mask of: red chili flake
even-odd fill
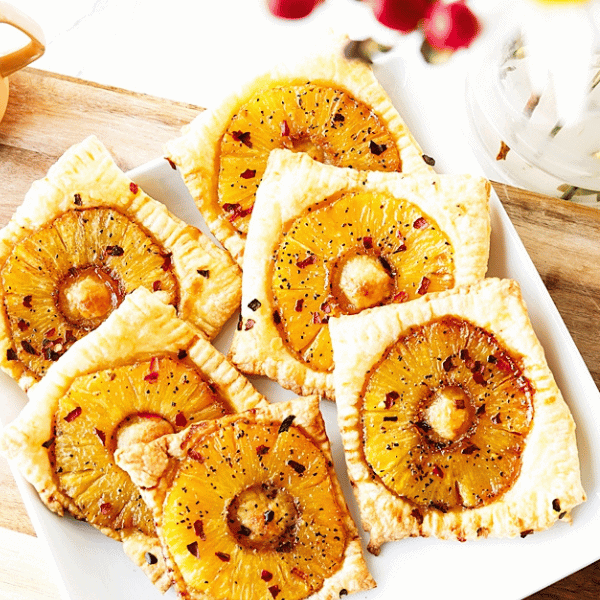
[[[175,419],[175,423],[177,427],[185,427],[187,424],[187,419],[183,413],[179,412],[176,416]]]
[[[81,206],[82,204],[82,199],[80,194],[79,193],[75,193],[74,196],[74,204],[77,206]]]
[[[524,538],[534,533],[534,531],[533,529],[529,529],[521,532],[520,535],[521,538]]]
[[[22,331],[24,331],[28,329],[29,327],[29,323],[22,319],[20,319],[17,324],[19,329]]]
[[[244,330],[247,331],[253,328],[255,324],[255,321],[252,319],[248,319],[244,327]]]
[[[26,295],[23,299],[23,306],[25,306],[27,308],[31,308],[32,306],[32,295]]]
[[[281,317],[278,311],[276,309],[273,313],[273,320],[275,324],[280,324],[281,322]]]
[[[46,337],[49,338],[53,337],[55,335],[56,331],[56,329],[54,328],[50,328],[46,333]]]
[[[287,464],[298,473],[301,477],[307,468],[303,465],[293,460],[289,460]]]
[[[297,262],[296,265],[297,266],[302,269],[310,265],[315,264],[317,259],[315,254],[309,254],[306,258]]]
[[[165,157],[165,158],[173,170],[176,170],[177,168],[177,167],[173,160],[172,161],[169,157]]]
[[[106,247],[106,253],[110,256],[118,257],[123,255],[125,250],[121,247],[117,245],[110,245]]]
[[[139,188],[137,184],[133,182],[131,182],[129,186],[130,190],[133,194],[137,194],[139,190]]]
[[[486,407],[485,403],[478,407],[476,411],[476,415],[480,415],[485,413],[486,411]]]
[[[427,155],[423,154],[422,157],[422,158],[426,164],[427,164],[430,166],[434,166],[435,164],[435,159]]]
[[[399,397],[399,393],[396,391],[391,391],[386,394],[385,399],[385,408],[388,409],[392,407],[395,403],[395,402]]]
[[[423,522],[424,518],[421,512],[416,508],[412,510],[411,515],[417,522],[420,526]]]
[[[163,256],[163,262],[161,266],[162,271],[168,271],[172,264],[172,255],[173,254],[169,253]]]
[[[295,415],[288,415],[282,422],[277,433],[280,434],[288,431],[293,422],[295,418]]]
[[[240,207],[240,204],[236,203],[226,203],[223,205],[223,209],[227,212],[233,212],[237,211]]]
[[[345,116],[342,114],[338,112],[333,117],[334,122],[344,122],[345,120]]]
[[[103,515],[109,515],[112,509],[112,504],[107,502],[102,504],[101,503],[100,510]]]
[[[295,304],[295,311],[298,312],[302,312],[303,308],[304,299],[300,298],[302,299],[298,299]]]
[[[495,424],[500,424],[502,421],[500,414],[501,413],[497,413],[497,414],[491,417],[490,420]]]
[[[369,145],[370,152],[373,154],[377,156],[381,155],[387,148],[387,145],[383,144],[378,144],[373,141],[371,141]]]
[[[275,598],[279,595],[280,591],[280,590],[279,586],[275,585],[272,586],[268,588],[268,589],[271,594],[273,598]]]
[[[561,507],[559,499],[554,499],[552,502],[552,506],[554,511],[559,512],[561,512]]]
[[[270,581],[273,577],[273,574],[270,572],[264,569],[261,572],[261,579],[266,582]]]
[[[196,520],[193,526],[195,534],[202,540],[206,540],[206,537],[203,526],[203,521],[201,520]]]
[[[157,382],[159,377],[159,373],[157,372],[149,372],[144,378],[144,380],[150,383],[155,383]]]
[[[283,120],[281,124],[280,129],[281,134],[283,137],[287,137],[290,135],[290,131],[289,126],[286,120]]]
[[[256,174],[256,170],[253,170],[248,168],[243,173],[242,172],[240,176],[245,179],[249,179],[254,178]]]
[[[328,302],[324,302],[321,306],[321,311],[322,309],[325,314],[329,314],[332,312],[332,308],[330,304]]]
[[[406,241],[404,237],[400,231],[398,231],[397,236],[401,241],[400,245],[398,246],[394,252],[394,253],[406,251],[407,247],[406,245]]]
[[[195,557],[198,558],[200,557],[199,552],[198,543],[199,542],[195,541],[187,545],[187,548],[190,553],[191,554]]]
[[[186,350],[184,349],[180,349],[177,354],[177,356],[178,360],[182,360],[186,358],[187,356],[188,355]]]
[[[329,320],[329,316],[324,316],[317,312],[313,312],[315,313],[312,313],[312,323],[315,324],[327,324]]]
[[[30,342],[26,340],[22,340],[21,343],[23,350],[29,354],[36,356],[40,354],[35,350],[35,349]]]
[[[189,449],[187,453],[189,457],[201,463],[205,462],[205,457],[202,455],[197,451],[193,449]]]
[[[388,260],[383,256],[379,256],[378,259],[379,262],[387,273],[391,275],[393,272],[392,267]]]
[[[261,307],[261,302],[257,299],[253,299],[248,305],[249,308],[254,311]]]
[[[371,236],[364,236],[362,240],[365,249],[371,249],[373,246],[373,240]]]
[[[104,432],[96,428],[95,429],[95,433],[99,438],[103,445],[105,445],[106,440],[106,436]]]
[[[417,290],[417,294],[422,295],[426,294],[429,288],[431,282],[430,279],[424,276],[421,281],[419,289]]]
[[[215,552],[215,554],[221,561],[225,562],[229,562],[230,560],[230,554],[229,554],[222,552],[219,551]]]
[[[67,344],[73,343],[77,341],[77,339],[74,335],[72,330],[67,330],[65,334],[65,339]]]
[[[18,356],[14,348],[9,348],[6,353],[6,357],[8,361],[11,361],[18,360]]]
[[[250,132],[243,132],[239,130],[232,132],[232,136],[234,140],[242,143],[250,148],[254,147],[251,141],[251,136]]]
[[[513,370],[509,361],[502,357],[495,357],[497,358],[496,363],[497,368],[502,371],[505,372],[510,372]]]
[[[152,287],[154,292],[159,291],[161,288],[161,282],[160,280],[156,280],[155,282],[154,280]]]
[[[433,474],[441,478],[445,477],[444,476],[444,474],[442,470],[438,465],[434,465],[432,471]]]
[[[480,450],[481,449],[474,444],[470,444],[461,450],[461,454],[468,455],[470,455]]]
[[[452,363],[452,358],[453,357],[449,356],[444,361],[442,365],[445,372],[449,372],[457,367]]]
[[[421,216],[415,220],[413,224],[413,228],[417,229],[421,229],[426,227],[428,226],[428,222],[425,218]]]
[[[74,421],[77,418],[82,414],[82,408],[80,407],[76,407],[76,408],[69,412],[64,419],[65,421],[70,422]]]
[[[54,444],[55,440],[55,438],[51,438],[48,440],[41,444],[44,448],[48,449]]]
[[[270,449],[270,447],[260,444],[262,445],[260,445],[256,447],[256,451],[257,455],[262,456],[268,453]]]
[[[400,303],[406,302],[408,299],[408,293],[404,291],[398,291],[400,292],[396,293],[392,299],[393,302]]]
[[[483,375],[480,371],[477,371],[473,372],[473,379],[477,384],[485,386],[487,383]]]

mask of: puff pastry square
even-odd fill
[[[230,349],[230,357],[243,372],[268,376],[301,395],[317,393],[333,399],[333,359],[327,322],[333,316],[356,313],[376,305],[408,301],[428,293],[478,281],[485,276],[489,252],[489,183],[482,178],[466,176],[410,176],[397,173],[367,172],[328,166],[313,160],[306,154],[274,149],[259,190],[248,234],[244,263],[241,318]]]
[[[334,373],[338,416],[348,468],[365,529],[370,531],[369,549],[377,554],[382,543],[410,536],[433,536],[464,541],[488,536],[503,537],[524,536],[547,528],[560,519],[569,521],[571,510],[586,499],[581,483],[574,421],[549,369],[542,348],[532,328],[517,282],[488,278],[479,284],[430,295],[411,303],[382,307],[354,316],[344,316],[330,321],[336,368]]]
[[[368,65],[358,60],[344,58],[344,48],[349,39],[334,35],[311,46],[313,50],[285,63],[254,79],[229,96],[218,106],[202,113],[184,129],[182,136],[168,143],[165,149],[167,157],[178,167],[210,230],[238,262],[242,263],[246,234],[256,190],[261,180],[270,150],[286,148],[305,152],[327,164],[364,170],[383,170],[433,174],[430,158],[425,156]]]
[[[152,509],[166,559],[181,597],[193,599],[250,598],[254,600],[271,600],[275,598],[332,600],[375,586],[364,561],[357,531],[348,511],[334,472],[329,445],[316,397],[272,404],[263,408],[209,422],[198,423],[177,434],[165,436],[150,443],[134,445],[117,453],[118,464],[127,471],[140,488],[146,502]]]
[[[78,519],[86,520],[108,536],[124,542],[124,549],[158,587],[163,590],[171,584],[162,559],[151,515],[131,480],[115,463],[114,450],[135,442],[182,430],[192,422],[264,405],[266,401],[236,369],[194,328],[177,317],[174,307],[162,301],[163,292],[152,293],[142,287],[129,294],[120,306],[96,329],[74,344],[70,351],[51,366],[46,376],[29,391],[29,401],[18,417],[0,433],[0,448],[38,492],[42,501],[53,511],[61,516],[66,510]]]
[[[149,197],[117,167],[104,146],[93,136],[68,150],[49,171],[45,179],[35,182],[9,223],[0,233],[0,264],[2,308],[0,322],[0,367],[11,375],[25,389],[41,378],[52,363],[78,339],[99,325],[122,300],[125,295],[140,286],[165,291],[180,315],[212,339],[240,304],[241,272],[228,254],[197,229],[184,223],[169,212],[165,206]]]

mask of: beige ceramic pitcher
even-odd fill
[[[7,105],[9,90],[8,76],[29,64],[41,56],[45,50],[45,43],[43,33],[39,25],[32,19],[8,3],[0,1],[0,23],[5,23],[23,32],[30,39],[28,44],[0,57],[0,120],[3,116]]]

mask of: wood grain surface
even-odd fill
[[[4,120],[0,124],[0,227],[6,224],[34,180],[41,178],[66,149],[91,134],[98,135],[124,171],[161,156],[163,144],[179,133],[181,126],[192,120],[201,108],[82,81],[29,68],[12,76],[9,103]],[[596,383],[600,388],[600,234],[600,210],[580,206],[499,184],[493,184],[500,198],[561,314]],[[0,458],[0,526],[16,539],[31,539],[35,534],[6,461]],[[600,596],[600,561],[531,596],[531,600],[597,600]],[[35,570],[23,576],[30,576],[29,588],[35,589],[40,575]],[[10,579],[10,573],[0,565],[0,589],[3,581]],[[37,598],[34,594],[29,595],[16,591],[14,598]]]

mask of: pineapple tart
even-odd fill
[[[366,567],[357,531],[349,513],[335,475],[328,441],[316,396],[284,402],[211,421],[197,423],[182,432],[165,436],[147,444],[136,444],[116,453],[118,464],[127,471],[140,488],[143,498],[152,510],[166,561],[173,574],[174,583],[181,597],[201,600],[263,600],[338,599],[350,593],[372,588],[375,584]]]
[[[409,301],[428,293],[478,281],[485,276],[489,251],[489,183],[484,179],[466,176],[409,176],[397,173],[367,172],[324,165],[301,153],[274,149],[261,184],[248,234],[244,263],[241,316],[230,350],[230,357],[243,372],[269,376],[283,386],[303,395],[317,393],[333,399],[333,359],[328,323],[332,316],[357,313],[377,305]]]
[[[304,55],[294,64],[288,62],[251,81],[213,110],[203,112],[185,128],[183,135],[167,144],[166,155],[179,169],[210,230],[238,262],[242,262],[246,236],[257,188],[263,175],[269,154],[275,147],[305,152],[323,163],[356,169],[432,173],[431,159],[425,156],[368,65],[358,60],[345,58],[343,49],[348,39],[333,36],[323,43],[317,44],[310,55]]]
[[[114,453],[117,449],[183,429],[191,423],[266,404],[265,400],[235,368],[196,330],[178,318],[174,307],[162,301],[168,299],[168,291],[152,293],[142,287],[129,294],[120,306],[96,329],[74,344],[69,353],[52,365],[46,376],[29,390],[30,400],[17,419],[7,426],[0,435],[0,448],[35,488],[48,508],[60,515],[67,511],[77,518],[88,522],[110,537],[124,542],[124,549],[158,587],[163,590],[170,585],[155,532],[153,520],[137,489],[125,472],[115,465]]]
[[[225,251],[219,248],[197,229],[187,225],[171,214],[164,205],[150,198],[118,168],[102,144],[93,136],[68,150],[50,170],[45,179],[35,182],[9,223],[0,233],[0,263],[2,306],[0,325],[0,366],[25,389],[44,376],[50,366],[77,340],[99,325],[122,301],[125,295],[140,286],[166,292],[169,302],[177,307],[178,314],[212,339],[239,305],[241,278],[239,268]]]
[[[336,366],[334,375],[339,422],[348,468],[365,530],[370,531],[369,549],[377,554],[383,542],[411,536],[431,536],[462,541],[490,536],[512,537],[546,529],[559,519],[570,521],[570,511],[586,498],[581,485],[574,421],[547,365],[542,348],[532,328],[517,282],[488,278],[478,284],[430,295],[410,303],[386,306],[356,315],[331,319],[330,326]]]

